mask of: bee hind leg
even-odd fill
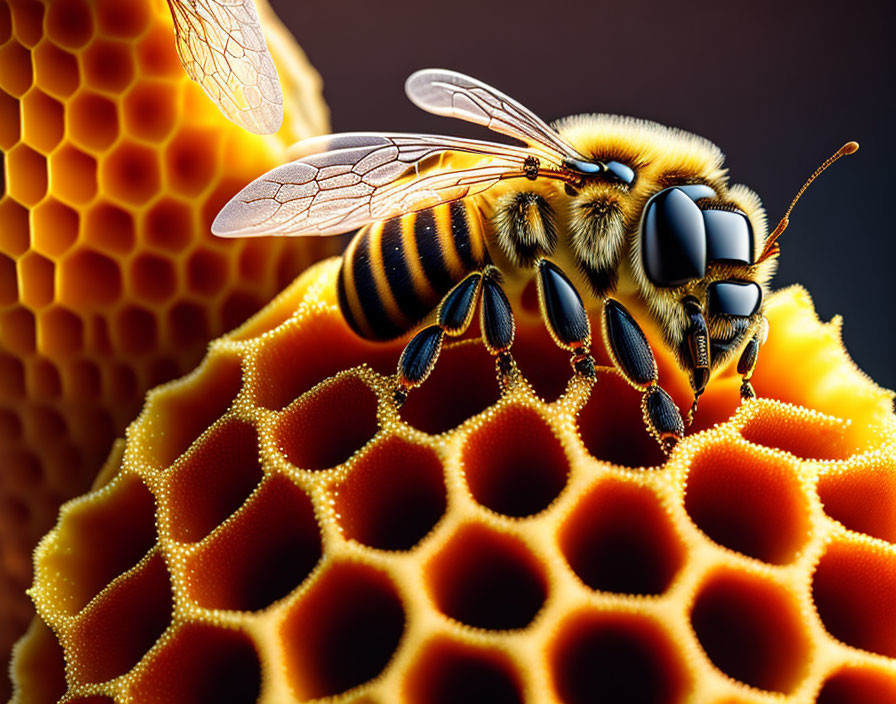
[[[423,328],[411,339],[403,351],[398,363],[397,384],[392,397],[399,408],[406,401],[409,391],[423,383],[433,370],[438,359],[445,336],[458,336],[463,334],[471,324],[477,302],[482,294],[483,282],[483,273],[475,272],[470,274],[452,288],[441,301],[437,310],[437,323]]]
[[[678,408],[668,393],[658,385],[658,370],[654,355],[643,332],[629,312],[615,299],[606,299],[602,320],[605,342],[616,367],[629,384],[642,392],[642,415],[648,431],[660,444],[665,452],[669,452],[684,435],[685,426]]]
[[[591,353],[591,332],[590,323],[581,297],[570,280],[565,275],[562,270],[549,260],[542,258],[537,261],[537,286],[539,302],[543,317],[553,338],[558,345],[571,353],[571,364],[575,372],[589,379],[596,379],[595,363]]]

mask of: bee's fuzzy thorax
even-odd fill
[[[635,169],[640,178],[654,178],[663,173],[700,175],[707,183],[723,185],[727,182],[727,171],[723,166],[724,156],[720,149],[707,139],[686,131],[647,120],[607,114],[582,114],[562,118],[553,124],[560,134],[586,156],[601,158],[610,155]]]

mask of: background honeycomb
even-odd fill
[[[644,702],[877,704],[896,700],[896,425],[889,394],[857,371],[840,344],[839,324],[819,324],[804,290],[788,288],[769,301],[770,332],[754,380],[761,399],[738,407],[739,379],[729,371],[714,379],[701,403],[700,426],[665,460],[642,426],[638,394],[613,373],[602,373],[594,389],[570,379],[567,354],[556,349],[523,294],[515,355],[525,378],[499,399],[492,360],[475,339],[446,348],[432,377],[398,413],[391,404],[389,380],[402,343],[375,345],[356,338],[341,319],[335,302],[336,259],[315,266],[247,324],[217,341],[195,373],[150,392],[143,413],[116,447],[93,492],[64,506],[59,523],[38,547],[34,598],[40,617],[18,649],[14,668],[20,702],[91,702],[300,701],[453,703]],[[688,401],[687,381],[660,351],[661,380],[681,405]]]
[[[0,662],[6,662],[13,639],[23,631],[32,612],[23,591],[31,582],[31,550],[53,523],[60,502],[87,490],[115,438],[137,414],[147,389],[193,368],[203,355],[207,341],[238,324],[267,301],[306,264],[337,245],[331,241],[300,249],[293,243],[271,240],[225,242],[212,237],[207,227],[220,206],[247,181],[284,160],[285,146],[300,137],[328,129],[317,75],[266,6],[260,9],[285,88],[286,122],[279,135],[265,138],[250,135],[228,122],[183,71],[176,56],[170,14],[165,0],[3,0],[0,4],[0,168],[4,182],[0,202]],[[0,677],[0,700],[8,685]]]

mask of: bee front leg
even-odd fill
[[[581,297],[570,280],[565,275],[560,268],[547,259],[542,258],[537,261],[537,287],[540,306],[543,317],[553,338],[558,345],[572,354],[571,364],[576,372],[589,379],[596,378],[594,359],[591,354],[591,332],[590,323]]]
[[[742,376],[742,382],[740,392],[741,400],[753,399],[756,395],[752,385],[751,380],[758,358],[759,349],[767,333],[768,327],[767,319],[763,318],[761,329],[748,342],[744,349],[738,362],[737,369],[738,373]]]
[[[603,314],[603,330],[609,353],[619,371],[628,382],[643,393],[642,402],[643,417],[648,430],[668,453],[684,435],[684,424],[679,410],[669,395],[658,384],[658,368],[653,354],[645,335],[629,312],[618,302],[613,299],[606,299]]]
[[[437,310],[437,323],[423,328],[412,338],[403,351],[398,363],[397,384],[393,397],[399,407],[404,403],[410,390],[422,384],[431,373],[438,359],[445,336],[458,336],[463,334],[471,324],[477,302],[481,296],[483,285],[483,272],[473,272],[456,285],[442,300]]]

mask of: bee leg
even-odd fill
[[[688,412],[686,423],[687,427],[692,424],[697,411],[699,399],[706,387],[710,376],[710,343],[707,325],[699,302],[694,297],[688,297],[683,300],[684,310],[689,322],[685,334],[683,342],[683,355],[686,360],[689,369],[691,386],[694,392],[693,402]]]
[[[742,376],[742,382],[740,392],[741,400],[753,399],[756,395],[750,380],[752,377],[758,357],[758,353],[761,342],[758,334],[752,337],[745,347],[738,362],[737,369],[738,373]]]
[[[472,321],[476,303],[481,295],[483,274],[478,271],[469,275],[455,286],[442,300],[437,310],[438,323],[424,328],[415,335],[404,349],[398,363],[397,384],[393,398],[399,408],[405,401],[410,390],[422,384],[430,374],[437,361],[445,335],[458,336],[464,333]]]
[[[573,369],[584,377],[591,379],[596,378],[595,365],[591,352],[591,334],[590,323],[582,299],[572,283],[554,263],[542,258],[537,261],[537,288],[539,301],[543,317],[553,338],[558,345],[572,354],[571,362]]]
[[[685,428],[679,410],[672,399],[658,384],[658,368],[652,351],[643,332],[629,312],[618,302],[613,299],[606,299],[602,319],[604,336],[611,357],[616,367],[630,384],[642,392],[642,411],[647,430],[660,444],[667,454],[683,436]]]
[[[513,343],[515,334],[515,322],[510,304],[500,284],[499,270],[490,266],[483,274],[482,303],[480,310],[480,322],[484,343],[489,353],[495,357],[498,379],[502,389],[506,389],[515,373],[515,365],[509,351]]]

